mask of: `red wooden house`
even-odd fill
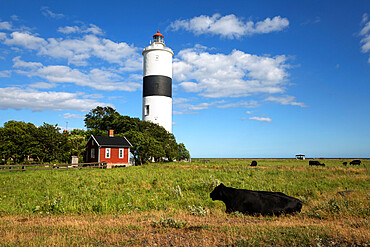
[[[101,162],[105,161],[108,165],[108,168],[115,166],[129,166],[130,147],[132,147],[131,143],[124,137],[114,137],[113,130],[109,130],[109,136],[97,136],[91,135],[87,143],[86,162],[88,163],[97,162]]]

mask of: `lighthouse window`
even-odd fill
[[[153,40],[155,41],[153,42],[159,42],[163,43],[163,37],[158,36],[154,36]]]
[[[144,112],[145,116],[147,116],[149,115],[149,105],[145,105],[145,114]]]

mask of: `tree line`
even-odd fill
[[[119,114],[116,110],[110,107],[98,107],[90,111],[85,117],[85,125],[88,129],[97,135],[105,135],[109,129],[114,130],[116,136],[125,136],[133,146],[130,150],[135,160],[135,164],[142,164],[152,161],[159,161],[164,160],[168,161],[190,159],[190,154],[183,143],[177,143],[174,135],[161,126],[150,122],[142,121],[137,118],[133,118]]]
[[[86,153],[86,142],[91,135],[108,135],[108,130],[113,129],[116,136],[125,136],[133,146],[130,150],[135,160],[135,164],[141,164],[153,161],[168,161],[190,159],[190,154],[183,143],[177,143],[174,135],[168,132],[162,127],[154,123],[142,121],[137,118],[133,118],[119,114],[116,110],[110,107],[100,107],[98,106],[85,115],[84,123],[88,130],[81,130],[77,129],[69,131],[63,131],[56,125],[52,125],[45,123],[41,126],[37,127],[33,124],[19,121],[7,121],[0,129],[0,163],[4,164],[12,162],[16,164],[31,163],[68,163],[72,156],[78,156],[81,163]]]

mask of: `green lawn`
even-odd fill
[[[343,166],[341,160],[325,160],[326,167],[308,167],[308,161],[284,160],[258,160],[258,166],[251,169],[249,160],[212,160],[208,162],[197,160],[191,163],[166,163],[124,168],[106,169],[62,170],[13,172],[0,172],[1,191],[0,198],[0,213],[5,214],[65,214],[69,215],[80,214],[125,214],[135,211],[143,212],[167,210],[176,211],[186,210],[191,206],[207,208],[211,211],[223,209],[223,204],[219,202],[213,202],[209,197],[209,193],[221,182],[228,186],[257,190],[280,191],[300,199],[305,203],[304,212],[313,211],[313,206],[322,205],[334,202],[342,205],[344,199],[347,204],[340,209],[341,213],[365,215],[369,213],[365,207],[368,202],[368,194],[370,190],[369,171],[363,166]],[[346,198],[339,196],[337,191],[349,190],[354,191],[350,201]],[[350,212],[351,203],[359,203],[354,212]],[[364,164],[369,166],[367,159]],[[360,204],[360,198],[364,199]]]

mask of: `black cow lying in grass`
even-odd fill
[[[361,160],[352,160],[350,163],[350,165],[360,165],[361,164]]]
[[[220,200],[224,202],[226,206],[226,212],[229,213],[236,211],[247,214],[254,215],[252,214],[273,215],[288,214],[301,211],[302,205],[301,201],[293,197],[288,196],[283,193],[279,192],[257,191],[248,190],[244,189],[238,189],[227,187],[221,183],[221,184],[214,189],[210,194],[211,200]]]
[[[325,164],[323,163],[318,162],[320,161],[309,161],[309,165],[312,166],[325,166]]]
[[[254,160],[252,161],[250,166],[257,166],[257,161]]]

